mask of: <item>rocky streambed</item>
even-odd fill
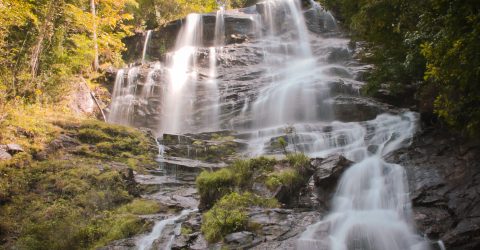
[[[143,192],[142,197],[156,201],[170,208],[170,212],[145,216],[154,226],[152,232],[129,239],[119,241],[104,249],[137,249],[140,241],[146,237],[152,237],[152,249],[163,249],[168,246],[174,249],[220,249],[224,247],[231,249],[295,249],[299,237],[308,227],[321,219],[331,208],[331,200],[341,174],[354,163],[339,155],[333,155],[324,159],[314,158],[309,160],[309,175],[299,188],[293,192],[280,188],[271,192],[260,183],[253,183],[251,191],[263,197],[273,197],[283,202],[279,208],[263,208],[254,206],[248,209],[248,222],[256,225],[256,230],[234,232],[226,235],[221,243],[209,244],[201,231],[203,211],[198,210],[200,199],[195,183],[195,178],[204,170],[214,170],[227,165],[235,158],[241,157],[242,147],[235,148],[235,156],[229,155],[230,159],[225,162],[209,162],[201,155],[196,155],[177,148],[194,147],[200,143],[215,142],[217,146],[227,142],[211,140],[221,138],[215,133],[203,133],[198,135],[189,134],[189,141],[184,136],[164,135],[167,140],[177,139],[166,144],[164,155],[160,158],[158,168],[150,170],[148,174],[136,175],[135,179]],[[414,219],[420,233],[430,237],[432,249],[441,249],[436,240],[441,240],[447,249],[478,249],[479,231],[477,216],[478,210],[478,189],[480,188],[478,180],[478,156],[479,144],[462,144],[459,140],[430,128],[426,127],[419,132],[410,146],[395,152],[388,157],[389,161],[401,164],[406,167],[411,192]],[[155,226],[166,221],[168,222],[154,236]],[[234,132],[227,132],[233,141],[242,139],[233,139]]]

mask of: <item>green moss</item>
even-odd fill
[[[187,227],[184,225],[182,225],[181,230],[181,234],[184,235],[188,235],[193,233],[193,229],[189,227]]]
[[[0,162],[0,216],[3,220],[0,224],[0,238],[11,238],[17,236],[5,247],[23,249],[88,249],[100,247],[113,240],[125,238],[144,231],[151,226],[137,215],[158,212],[160,208],[157,203],[133,198],[129,191],[135,191],[124,177],[127,167],[135,168],[140,171],[154,162],[156,151],[150,138],[138,130],[95,121],[73,122],[60,121],[55,124],[61,133],[77,139],[82,144],[64,149],[59,149],[40,161],[32,159],[31,152],[41,152],[43,148],[31,149],[24,153],[16,154],[11,160]]]
[[[125,215],[113,216],[105,220],[100,222],[97,232],[103,233],[103,237],[99,238],[95,246],[96,247],[103,246],[110,242],[115,240],[128,238],[133,236],[139,233],[144,232],[148,229],[149,225],[145,220],[133,215],[127,214]]]
[[[138,215],[154,214],[159,212],[161,208],[160,209],[160,205],[156,202],[151,200],[138,199],[136,199],[131,202],[119,208],[117,211],[121,213],[128,213]]]
[[[218,202],[214,205],[212,209],[203,215],[203,223],[201,229],[208,242],[216,242],[222,239],[227,234],[239,231],[247,230],[249,226],[248,221],[248,216],[247,212],[249,207],[254,206],[269,208],[278,207],[279,205],[275,199],[265,199],[248,192],[241,194],[234,192],[225,196]]]
[[[79,140],[85,143],[96,143],[104,141],[108,141],[112,139],[109,135],[104,132],[100,130],[89,128],[84,128],[79,130],[78,134]]]

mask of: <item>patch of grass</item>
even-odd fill
[[[189,227],[187,227],[184,225],[182,225],[181,230],[181,234],[184,235],[188,235],[193,233],[193,229]]]
[[[4,168],[0,168],[1,173],[16,177],[8,182],[7,190],[9,199],[0,206],[0,214],[2,218],[10,218],[1,223],[2,233],[17,234],[20,238],[11,246],[21,249],[78,249],[93,248],[104,245],[113,240],[129,237],[142,232],[149,228],[149,224],[137,215],[156,213],[160,208],[157,203],[140,199],[135,199],[128,193],[126,181],[118,171],[111,169],[105,164],[101,169],[97,166],[99,162],[93,159],[89,160],[81,157],[73,157],[67,160],[48,160],[40,162],[32,162],[28,168]],[[0,182],[2,187],[6,182]]]
[[[59,107],[50,106],[38,104],[24,104],[19,102],[17,103],[10,103],[7,108],[2,111],[2,119],[0,119],[0,143],[2,144],[15,143],[20,145],[29,153],[33,153],[43,149],[44,146],[59,134],[63,130],[51,122],[55,120],[67,120],[75,122],[79,120],[79,119],[66,112]]]
[[[0,121],[0,144],[19,143],[27,152],[17,154],[9,161],[0,161],[0,225],[0,241],[5,242],[2,247],[16,249],[90,249],[102,246],[113,240],[129,237],[147,230],[151,225],[137,215],[155,212],[160,209],[158,204],[140,199],[134,199],[131,184],[125,177],[128,167],[140,169],[155,163],[154,159],[157,152],[153,141],[146,134],[135,129],[72,117],[50,107],[19,105],[17,110],[8,110],[6,118]],[[52,152],[48,144],[62,134],[78,140],[80,145],[73,144],[68,148],[56,147]],[[40,159],[35,156],[42,151],[46,156]]]
[[[207,171],[203,171],[196,179],[196,185],[200,195],[200,201],[203,206],[207,208],[211,207],[215,202],[223,196],[231,192],[232,192],[234,184],[234,176],[231,170],[226,168],[220,170],[211,172]]]
[[[248,229],[248,216],[247,211],[249,207],[256,206],[268,208],[278,207],[279,205],[275,199],[265,199],[248,192],[241,194],[234,192],[225,196],[214,205],[211,210],[203,214],[203,223],[201,229],[207,240],[212,243],[220,240],[226,235],[231,233]]]
[[[120,207],[117,211],[121,213],[126,213],[138,215],[154,214],[159,212],[161,208],[159,204],[156,202],[151,200],[137,199],[136,199],[131,202]]]
[[[274,159],[265,157],[256,158],[247,160],[237,160],[227,167],[213,172],[208,171],[204,171],[197,177],[196,182],[200,197],[200,202],[202,207],[209,208],[218,200],[223,196],[232,192],[236,188],[249,190],[253,184],[255,178],[254,174],[262,174],[265,172],[269,172],[273,171],[273,166],[278,162]]]
[[[297,153],[293,154],[287,154],[286,156],[287,160],[290,164],[292,166],[296,168],[307,166],[310,162],[310,158],[304,154],[302,153]]]
[[[297,170],[295,169],[286,169],[280,172],[274,173],[273,173],[267,177],[266,181],[265,182],[266,186],[272,191],[275,191],[279,186],[283,185],[288,188],[290,189],[294,189],[295,188],[299,185],[303,184],[303,180],[301,176]]]
[[[95,143],[104,142],[112,140],[112,138],[107,134],[101,130],[89,128],[83,128],[79,130],[78,135],[79,138],[81,142],[93,144]]]

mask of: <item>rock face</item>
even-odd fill
[[[314,181],[316,186],[321,188],[328,189],[335,186],[336,182],[337,182],[341,175],[347,168],[353,164],[353,162],[347,159],[341,155],[334,155],[322,160],[317,158],[312,161],[312,165],[315,166],[316,170],[313,176]]]
[[[413,203],[414,216],[418,229],[426,234],[432,239],[441,239],[448,249],[480,249],[480,144],[462,142],[447,134],[438,133],[431,129],[418,135],[410,147],[399,151],[390,156],[390,160],[405,166],[409,179],[411,196]]]
[[[158,60],[163,61],[166,51],[169,51],[174,48],[176,38],[186,19],[173,21],[161,28],[152,32],[151,39],[147,48],[147,54],[150,61]],[[227,11],[224,16],[225,20],[225,40],[227,44],[232,44],[245,41],[250,37],[255,36],[252,33],[254,23],[252,19],[244,14],[251,10],[248,8],[231,11]],[[127,50],[124,56],[127,62],[133,62],[137,61],[141,58],[146,34],[142,33],[138,33],[133,36],[124,39],[124,43],[126,44]],[[202,14],[203,34],[203,42],[206,47],[213,45],[216,17],[216,13]]]
[[[96,107],[93,98],[90,93],[90,89],[87,87],[86,83],[83,79],[74,85],[74,88],[68,99],[69,101],[69,108],[76,114],[90,115],[94,112]]]
[[[320,213],[317,211],[304,212],[287,209],[252,209],[249,213],[250,221],[258,226],[259,230],[256,232],[238,232],[226,236],[223,244],[222,245],[228,249],[294,249],[298,238],[307,226],[317,221],[320,217]]]

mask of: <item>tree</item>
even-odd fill
[[[94,47],[94,64],[93,62],[94,71],[97,71],[99,67],[99,61],[98,56],[99,58],[98,51],[97,32],[96,9],[95,0],[90,0],[91,12],[93,20],[93,25],[92,32]]]

